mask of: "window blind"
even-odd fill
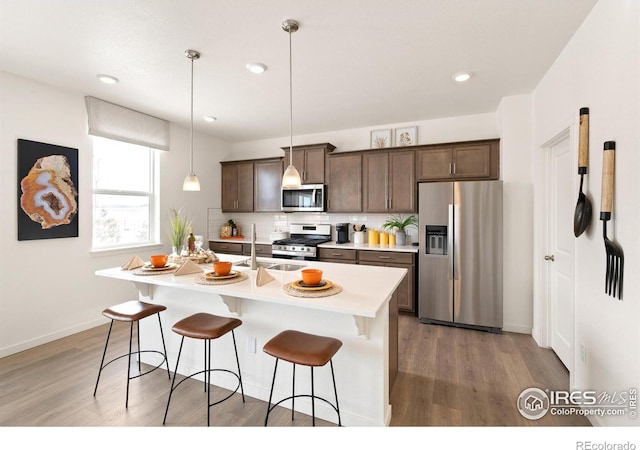
[[[168,151],[170,146],[170,126],[168,121],[93,97],[87,96],[85,100],[88,118],[89,134],[143,146]]]

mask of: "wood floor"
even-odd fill
[[[569,374],[552,351],[538,348],[531,336],[508,333],[499,335],[483,332],[431,325],[419,324],[414,317],[401,315],[399,326],[399,373],[391,395],[392,411],[392,426],[588,426],[589,422],[581,416],[556,417],[549,414],[536,422],[521,417],[516,408],[516,400],[523,389],[530,387],[568,390]],[[97,396],[92,395],[108,326],[101,326],[39,347],[0,359],[0,426],[103,426],[142,427],[161,426],[170,385],[166,371],[159,370],[131,382],[129,408],[124,409],[126,359],[115,362],[103,373]],[[168,426],[206,426],[205,395],[202,382],[188,380],[173,398],[167,421]],[[243,404],[240,395],[236,393],[231,399],[212,408],[211,426],[263,426],[267,403],[248,397]],[[292,423],[289,410],[278,407],[269,417],[269,426],[303,427],[312,425],[310,417],[298,414]],[[112,337],[114,349],[127,348],[128,326],[116,323]],[[334,424],[317,420],[315,425],[330,426]]]

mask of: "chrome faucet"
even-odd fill
[[[256,233],[255,228],[255,224],[252,224],[251,229],[251,258],[250,260],[251,270],[257,270],[257,266],[255,250]]]

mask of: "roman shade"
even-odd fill
[[[85,100],[88,118],[89,134],[152,148],[168,151],[170,144],[170,127],[168,121],[93,97],[87,96]]]

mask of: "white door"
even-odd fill
[[[547,195],[548,215],[548,251],[545,257],[548,268],[549,292],[549,327],[551,347],[569,371],[573,372],[574,326],[574,249],[573,218],[577,198],[574,194],[573,183],[575,179],[572,173],[577,170],[570,144],[568,132],[563,138],[549,147],[549,164],[548,168],[549,182]]]

